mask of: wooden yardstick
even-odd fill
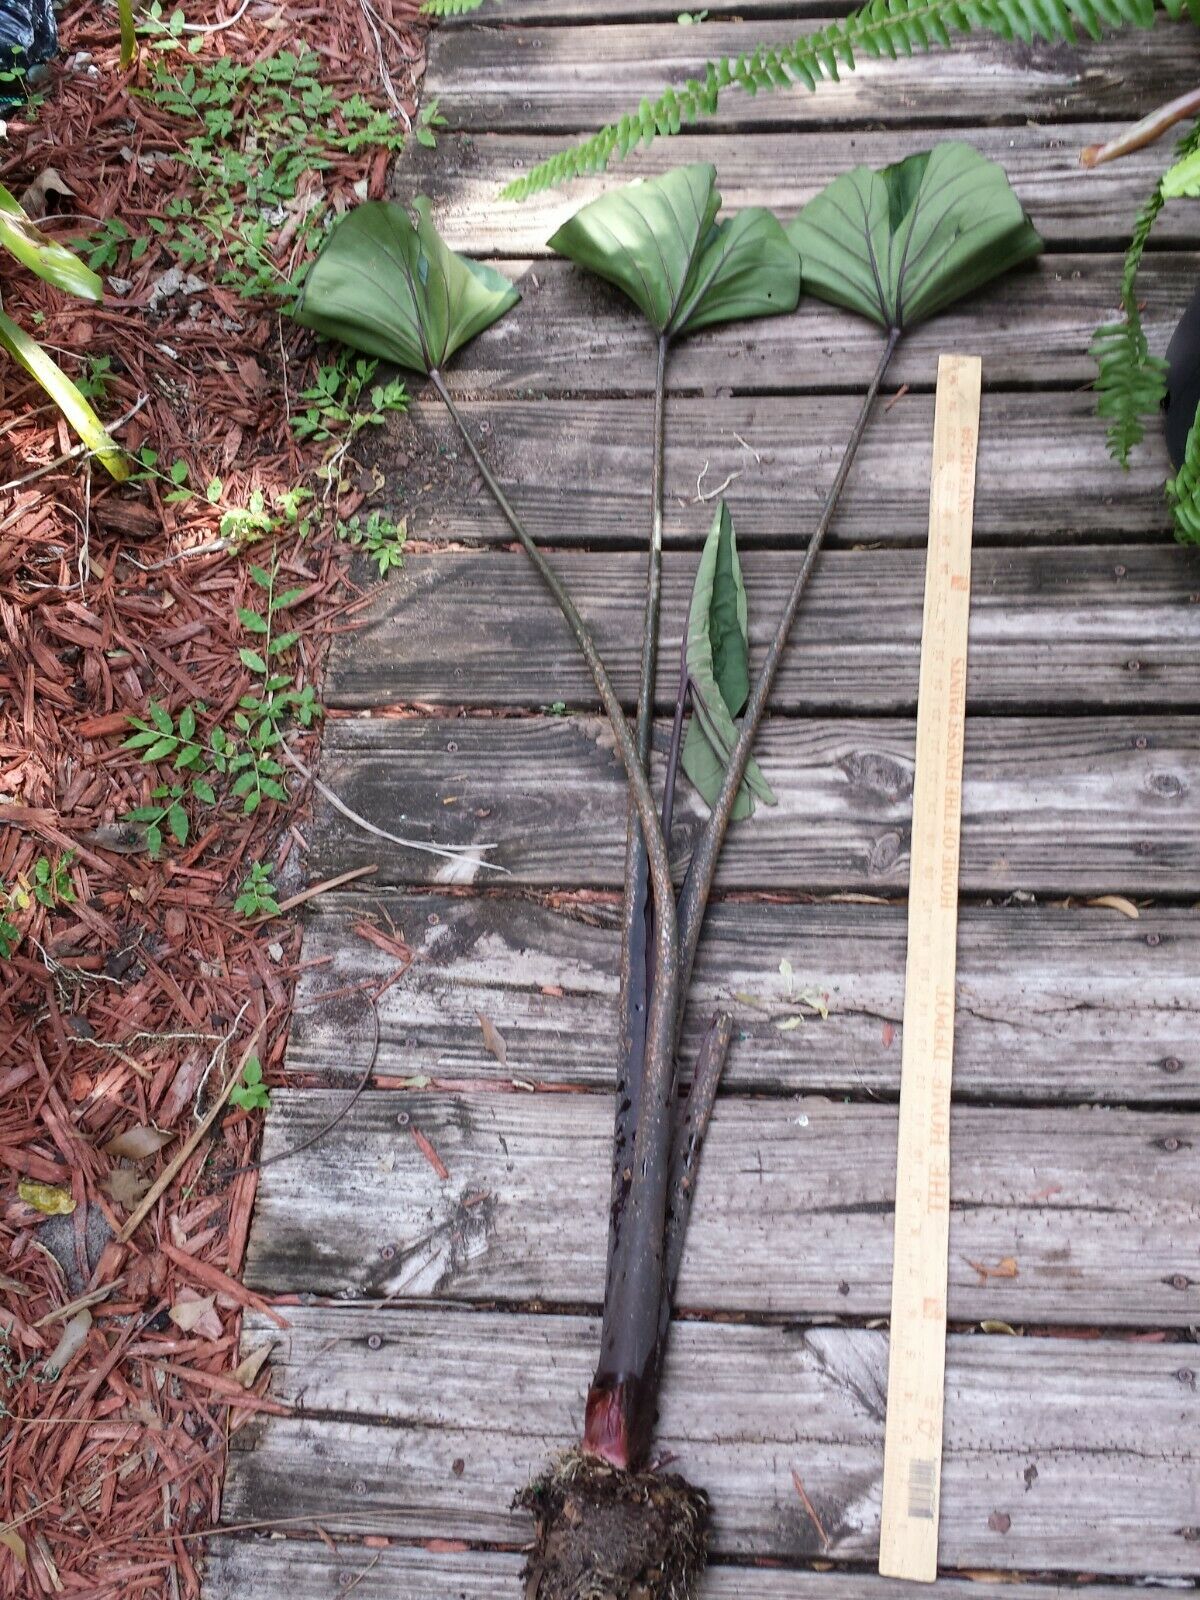
[[[879,1571],[888,1576],[931,1583],[936,1577],[944,1395],[949,1216],[949,1128],[954,1031],[959,850],[973,511],[982,365],[976,357],[944,355],[939,358],[917,725],[910,868],[907,965],[904,1006],[892,1300]]]

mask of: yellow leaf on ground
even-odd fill
[[[73,1214],[77,1204],[69,1191],[61,1187],[22,1178],[17,1186],[20,1199],[41,1213],[48,1216]]]

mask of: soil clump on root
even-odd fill
[[[535,1544],[525,1574],[525,1600],[693,1600],[706,1559],[709,1512],[708,1496],[677,1474],[622,1470],[580,1451],[572,1451],[560,1458],[516,1497],[516,1505],[533,1513],[536,1521]]]

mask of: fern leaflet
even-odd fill
[[[1142,323],[1138,298],[1138,275],[1149,235],[1165,203],[1164,180],[1160,180],[1140,212],[1125,256],[1120,297],[1125,320],[1101,325],[1096,331],[1089,351],[1097,365],[1097,413],[1110,422],[1107,435],[1109,451],[1122,466],[1127,466],[1130,452],[1145,436],[1145,419],[1158,413],[1166,394],[1167,362],[1150,352]],[[1179,142],[1176,155],[1182,160],[1200,149],[1200,121]]]
[[[452,17],[472,13],[482,8],[483,0],[423,0],[420,10],[422,15],[434,17]]]
[[[703,78],[688,78],[682,86],[666,88],[656,100],[644,99],[639,107],[575,146],[550,157],[504,188],[504,198],[519,200],[582,175],[605,170],[613,159],[625,159],[637,145],[650,145],[656,137],[678,134],[683,126],[716,112],[723,91],[736,87],[752,94],[800,85],[814,91],[822,81],[853,70],[858,56],[897,58],[951,44],[952,35],[984,31],[1008,39],[1076,42],[1080,31],[1096,39],[1107,28],[1150,28],[1161,13],[1175,20],[1187,14],[1200,23],[1200,0],[870,0],[857,11],[791,42],[760,46],[751,52],[706,63]]]

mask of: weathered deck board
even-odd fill
[[[302,1396],[312,1415],[247,1427],[236,1436],[251,1452],[232,1452],[225,1507],[231,1521],[309,1513],[331,1530],[521,1542],[530,1523],[507,1510],[512,1493],[554,1452],[575,1438],[598,1339],[594,1323],[569,1318],[405,1313],[326,1308],[290,1308],[287,1334],[251,1316],[248,1340],[276,1339],[280,1393]],[[1047,1339],[953,1337],[949,1341],[941,1557],[947,1565],[1193,1574],[1200,1469],[1197,1397],[1188,1347]],[[860,1330],[683,1325],[676,1328],[667,1364],[659,1439],[685,1472],[713,1494],[716,1547],[722,1554],[872,1560],[877,1548],[886,1337]],[[796,1471],[830,1541],[827,1552],[793,1485]]]
[[[811,94],[799,89],[755,97],[729,92],[709,122],[712,127],[795,128],[850,126],[883,121],[890,127],[974,125],[991,120],[1017,124],[1028,118],[1060,121],[1129,118],[1193,86],[1198,55],[1195,31],[1187,24],[1163,24],[1130,43],[1127,37],[1107,38],[1081,46],[1008,43],[982,34],[932,54],[894,60],[859,59],[857,70]],[[771,21],[713,22],[702,27],[625,23],[575,28],[457,29],[433,33],[429,55],[429,76],[437,80],[439,108],[453,130],[490,131],[592,129],[703,69],[707,59],[744,52],[816,29],[822,20],[814,16],[795,29]]]
[[[781,542],[794,549],[816,522],[859,404],[848,397],[679,397],[668,408],[666,542],[697,546],[707,534],[722,484],[744,546]],[[1167,515],[1161,484],[1170,467],[1160,440],[1138,451],[1128,473],[1111,462],[1090,394],[988,395],[983,408],[976,532],[978,545],[1017,539],[1030,545],[1152,537],[1161,544]],[[484,399],[463,403],[471,424],[487,442],[490,465],[508,487],[532,533],[549,546],[624,546],[645,538],[651,466],[651,399],[640,397],[615,405],[610,401]],[[831,532],[831,544],[925,545],[933,397],[906,393],[889,412],[880,407],[867,433]],[[404,461],[404,478],[396,481],[396,512],[406,514],[410,535],[452,541],[511,542],[511,531],[495,508],[441,404],[418,403],[390,434]],[[1200,557],[1176,554],[1176,594],[1186,566],[1200,587]]]
[[[855,162],[878,167],[930,146],[935,137],[926,129],[795,134],[721,134],[705,123],[677,139],[660,139],[612,168],[516,203],[498,199],[501,188],[564,146],[563,136],[532,133],[444,134],[433,149],[419,149],[397,174],[397,193],[430,195],[438,225],[454,248],[476,254],[541,256],[553,232],[586,200],[636,176],[653,176],[685,161],[712,161],[727,212],[763,204],[787,221],[821,188]],[[1123,249],[1134,217],[1162,171],[1162,147],[1152,147],[1087,172],[1079,166],[1079,151],[1084,145],[1104,143],[1127,124],[1123,122],[1059,123],[1043,121],[1008,127],[968,127],[955,133],[987,156],[1001,161],[1019,197],[1050,249],[1064,250],[1083,245]],[[1200,238],[1200,222],[1187,206],[1167,207],[1155,229],[1156,249],[1168,241],[1177,246]]]
[[[974,561],[968,690],[970,711],[1184,709],[1200,705],[1195,639],[1200,623],[1200,558],[1182,548],[1160,545],[1148,548],[978,552]],[[521,551],[412,556],[357,629],[336,641],[325,689],[326,705],[350,708],[408,703],[535,708],[561,700],[572,706],[594,704],[595,685],[557,619],[540,580]],[[915,711],[925,552],[876,550],[825,554],[819,564],[772,698],[773,709],[792,713]],[[638,614],[646,571],[642,553],[559,554],[554,562],[589,624],[619,692],[628,703],[637,697]],[[749,592],[751,648],[764,650],[798,566],[796,554],[742,550],[742,566]],[[679,653],[697,559],[680,553],[665,562],[663,636],[658,689],[659,710],[674,709]],[[441,646],[452,636],[460,644],[452,657]]]
[[[497,1550],[433,1551],[399,1545],[380,1550],[347,1543],[332,1552],[314,1538],[302,1545],[274,1540],[224,1537],[211,1540],[206,1563],[206,1592],[211,1600],[297,1600],[330,1600],[351,1583],[356,1600],[496,1600],[500,1595],[518,1596],[523,1556]],[[911,1600],[911,1590],[902,1583],[862,1571],[850,1573],[773,1570],[769,1567],[711,1566],[704,1579],[704,1600],[887,1600]],[[1093,1583],[1085,1588],[1035,1583],[1021,1586],[1020,1600],[1129,1600],[1128,1589]],[[941,1578],[938,1590],[939,1600],[1012,1600],[1011,1585],[999,1581]]]
[[[438,26],[507,28],[517,23],[534,23],[540,26],[555,24],[602,23],[621,20],[636,21],[676,21],[682,13],[678,0],[498,0],[486,0],[483,10],[444,20]],[[827,15],[839,9],[824,0],[763,0],[717,0],[714,4],[698,9],[712,19],[732,15],[748,18],[772,17],[789,19],[806,14]],[[793,36],[785,24],[779,31],[780,39]]]
[[[246,1282],[266,1291],[595,1307],[603,1284],[612,1112],[608,1095],[448,1094],[414,1090],[399,1102],[393,1093],[367,1093],[317,1145],[264,1172],[257,1200],[259,1223],[247,1261]],[[1184,1327],[1200,1319],[1200,1117],[1178,1112],[958,1107],[952,1120],[951,1228],[949,1318]],[[896,1107],[795,1097],[765,1099],[728,1096],[719,1102],[708,1138],[677,1298],[683,1309],[802,1316],[886,1316],[890,1304],[895,1172]],[[328,1120],[342,1091],[299,1090],[278,1093],[264,1143],[265,1158],[301,1144]],[[443,1178],[410,1135],[415,1127],[430,1141],[450,1176]],[[1012,1276],[984,1274],[1012,1262]]]
[[[1076,389],[1095,382],[1095,364],[1086,352],[1098,323],[1112,316],[1118,293],[1120,256],[1076,254],[1044,256],[907,334],[889,368],[888,385],[932,390],[940,350],[967,350],[982,356],[987,389],[1013,385]],[[652,392],[655,365],[648,336],[618,291],[560,261],[511,260],[495,263],[521,287],[523,299],[507,316],[456,356],[445,376],[457,393],[550,394],[620,396]],[[880,357],[880,331],[867,322],[806,297],[794,315],[708,330],[681,342],[671,356],[670,385],[673,393],[850,391],[861,394]],[[1188,252],[1150,255],[1139,279],[1144,324],[1153,349],[1162,351],[1194,288],[1200,259]],[[1100,480],[1100,497],[1116,491]]]
[[[330,719],[321,766],[326,781],[357,813],[391,832],[443,845],[492,846],[486,860],[512,874],[507,879],[380,842],[321,805],[312,866],[328,873],[377,862],[379,883],[471,882],[612,888],[622,881],[625,819],[624,784],[607,720],[585,716],[508,719]],[[973,719],[966,728],[961,884],[964,892],[1200,894],[1200,744],[1188,719],[1146,718]],[[909,720],[774,720],[761,731],[755,748],[779,802],[732,829],[716,882],[725,888],[897,891],[906,884],[914,733]],[[677,795],[673,858],[681,872],[708,811],[686,783]],[[662,725],[656,737],[664,750],[670,729]]]
[[[301,977],[288,1051],[289,1071],[349,1080],[365,1071],[373,1033],[355,984],[387,982],[397,962],[355,931],[363,922],[398,931],[414,951],[414,966],[378,1000],[380,1039],[376,1070],[383,1078],[571,1084],[608,1091],[613,1084],[619,935],[616,903],[555,910],[510,896],[346,895],[322,896],[306,931],[305,959],[315,963]],[[1200,922],[1191,911],[1147,911],[1135,923],[1110,910],[964,907],[961,914],[954,1075],[959,1098],[1195,1104],[1200,1097]],[[691,1062],[701,1029],[719,1005],[732,1009],[737,1025],[724,1083],[728,1090],[897,1094],[906,934],[905,907],[723,902],[711,908],[700,953],[683,1059]],[[795,985],[826,995],[830,1016],[781,1033],[787,989],[778,967],[785,958],[792,963]],[[503,1068],[484,1046],[477,1014],[487,1015],[506,1041],[508,1064]]]

